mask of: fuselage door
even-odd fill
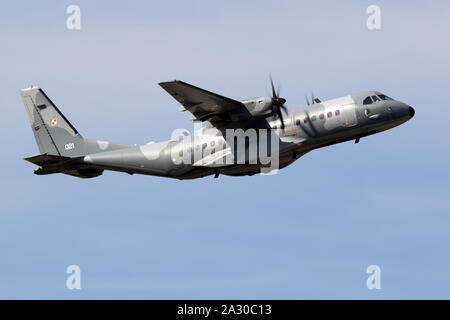
[[[342,122],[342,126],[347,127],[351,127],[357,125],[356,106],[355,102],[350,104],[343,105],[339,108],[341,113],[340,118]]]

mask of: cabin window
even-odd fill
[[[335,113],[336,116],[339,116],[340,114],[340,110],[336,110]]]
[[[315,121],[317,118],[314,114],[311,119],[313,121]]]
[[[211,145],[212,148],[215,144],[215,141],[211,141],[210,145]]]
[[[322,114],[324,113],[320,114],[319,118],[322,120],[324,119],[324,114]]]
[[[367,97],[363,100],[363,104],[365,105],[372,104],[373,102],[370,96],[368,97]]]
[[[308,123],[308,118],[306,118],[302,121],[306,124]]]
[[[202,147],[203,147],[204,150],[207,146],[207,143],[203,143]]]
[[[179,156],[182,157],[183,155],[183,150],[180,150],[179,152]]]
[[[297,127],[298,125],[299,127],[301,122],[298,118],[295,123],[296,123]]]
[[[374,95],[373,97],[372,95],[372,99],[374,100],[374,102],[380,101],[380,97],[379,99],[378,97]]]
[[[332,112],[328,112],[327,115],[328,118],[331,118],[332,116]]]

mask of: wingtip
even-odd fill
[[[32,90],[40,90],[40,87],[36,85],[31,85],[30,87],[24,88],[20,90],[22,92],[26,92]]]
[[[160,85],[160,86],[166,84],[172,83],[183,82],[179,80],[173,80],[171,81],[165,81],[157,83]]]

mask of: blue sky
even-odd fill
[[[1,57],[0,102],[3,112],[0,141],[3,147],[0,212],[0,298],[127,298],[176,299],[255,298],[273,299],[346,298],[450,298],[448,290],[450,283],[450,219],[448,207],[449,188],[448,96],[450,65],[450,45],[448,41],[450,5],[445,1],[349,1],[345,2],[325,1],[306,2],[294,1],[211,1],[169,2],[135,1],[131,2],[89,1],[17,1],[2,5],[0,16]],[[185,113],[178,112],[178,103],[157,85],[159,81],[180,79],[238,100],[269,94],[269,73],[278,83],[290,109],[304,106],[304,94],[312,91],[323,100],[365,90],[378,90],[415,107],[416,117],[393,130],[362,139],[358,145],[349,142],[311,152],[275,176],[225,177],[183,181],[108,172],[96,179],[82,180],[63,175],[35,176],[33,165],[21,160],[38,152],[18,90],[33,84],[40,85],[85,137],[130,144],[169,139],[174,128],[194,128]],[[366,267],[374,263],[382,267],[381,291],[366,289]],[[70,291],[65,288],[67,265],[80,265],[83,289]],[[81,7],[82,30],[66,30],[66,7],[72,3]],[[366,7],[377,3],[381,9],[381,31],[369,31],[366,27]]]

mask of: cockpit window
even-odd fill
[[[365,105],[372,104],[373,102],[371,97],[369,96],[367,97],[363,100],[363,104]]]
[[[379,97],[378,99],[378,97],[374,95],[373,97],[372,95],[372,98],[374,102],[381,101]]]
[[[383,94],[377,96],[383,100],[393,100],[393,99]]]

